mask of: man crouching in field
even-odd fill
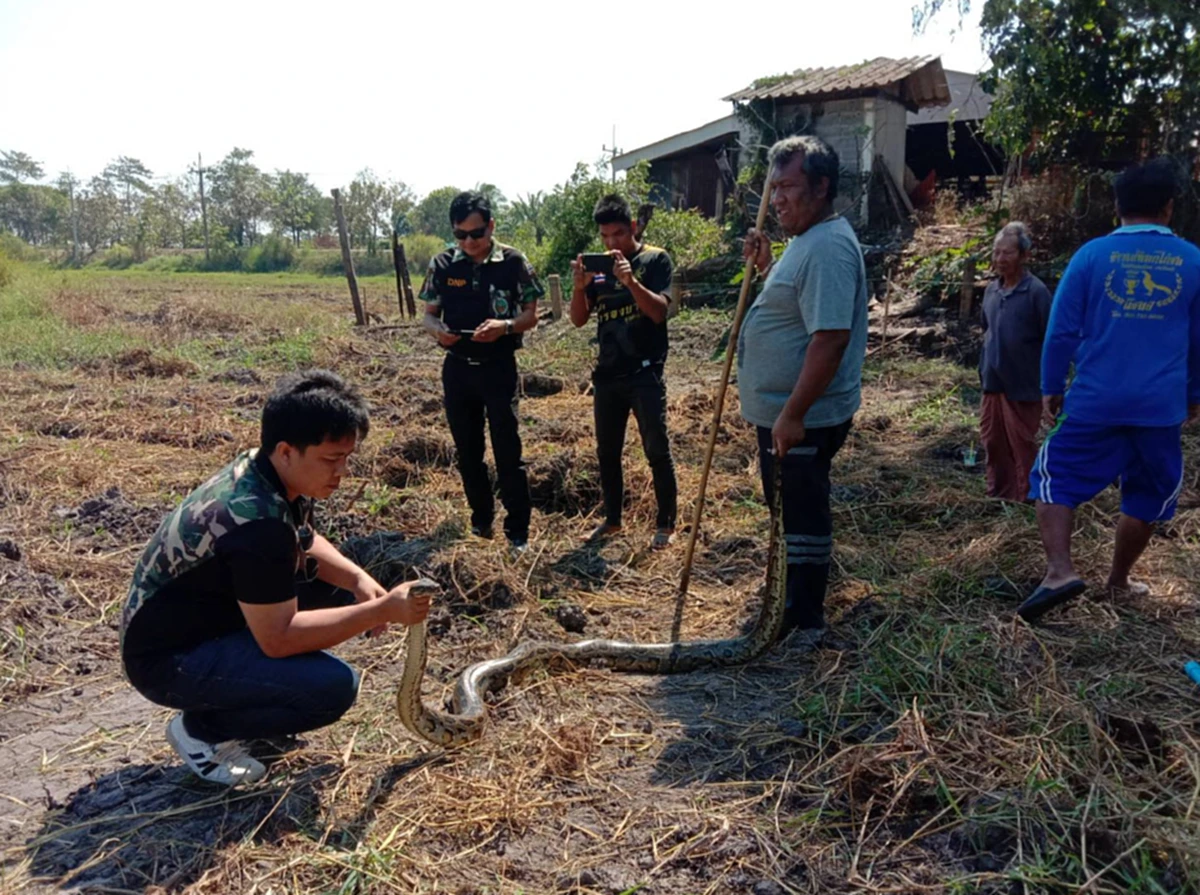
[[[410,594],[407,583],[388,591],[312,529],[313,502],[337,490],[350,456],[369,429],[367,408],[359,395],[332,372],[312,371],[283,378],[263,409],[260,448],[243,453],[190,494],[164,519],[138,562],[121,618],[121,651],[126,674],[133,686],[150,701],[180,710],[167,725],[166,738],[192,771],[205,780],[227,785],[258,781],[266,768],[249,754],[244,741],[295,734],[337,721],[356,700],[359,678],[353,668],[322,650],[389,623],[414,624],[427,617],[429,597]]]

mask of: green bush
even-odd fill
[[[125,270],[135,263],[135,255],[132,249],[121,244],[117,244],[108,249],[100,259],[100,263],[106,268],[118,270]]]
[[[423,234],[412,234],[401,237],[401,242],[404,247],[407,264],[412,277],[419,279],[423,276],[432,258],[445,249],[448,245],[441,238],[435,235]]]
[[[14,234],[5,230],[0,230],[0,254],[5,255],[11,261],[17,262],[35,260],[36,252],[27,244]]]
[[[242,260],[242,269],[248,272],[265,273],[289,270],[294,266],[296,259],[296,252],[292,242],[275,235],[270,235],[261,244],[250,247],[244,254]]]
[[[688,268],[725,253],[722,226],[694,209],[675,211],[659,209],[655,211],[646,229],[644,236],[646,241],[667,250],[677,268]]]
[[[10,285],[14,278],[13,264],[9,260],[3,250],[0,250],[0,289],[3,289]]]
[[[203,256],[189,253],[172,253],[153,256],[138,266],[143,270],[159,272],[188,273],[202,269],[204,262]]]

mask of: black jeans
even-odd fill
[[[506,510],[504,529],[510,541],[527,540],[531,513],[530,495],[519,430],[518,403],[518,376],[515,357],[506,357],[474,364],[449,354],[443,364],[444,407],[456,449],[458,466],[471,513],[471,525],[482,530],[491,528],[495,513],[492,486],[484,459],[484,420],[486,414],[502,501]]]
[[[667,430],[666,407],[666,386],[662,368],[651,366],[628,376],[594,382],[594,415],[600,475],[607,523],[616,526],[621,525],[624,493],[622,459],[627,423],[631,411],[636,418],[646,458],[651,469],[657,506],[657,528],[674,528],[677,514],[677,486]]]
[[[790,450],[783,460],[783,510],[785,538],[788,553],[786,630],[795,627],[811,629],[824,627],[824,603],[828,582],[832,548],[832,516],[830,502],[830,472],[832,459],[846,439],[853,422],[849,420],[837,426],[807,429],[804,441]],[[773,499],[773,461],[771,429],[757,426],[761,478],[768,505]]]
[[[135,657],[126,663],[127,674],[137,690],[152,702],[183,711],[185,729],[192,736],[211,743],[283,736],[318,728],[337,721],[355,703],[360,678],[354,669],[328,652],[318,651],[281,658],[266,657],[247,627],[178,653]],[[323,582],[296,584],[300,611],[352,604],[353,595]]]

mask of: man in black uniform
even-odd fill
[[[594,374],[594,418],[606,520],[591,534],[593,539],[602,539],[621,530],[624,492],[622,458],[627,421],[631,410],[637,421],[646,457],[651,468],[657,505],[657,529],[650,545],[658,550],[669,545],[674,537],[677,509],[677,486],[667,430],[664,365],[668,351],[667,317],[673,265],[667,251],[639,242],[628,203],[619,195],[608,195],[599,200],[593,213],[604,245],[614,260],[611,280],[585,271],[582,254],[573,262],[574,284],[569,316],[576,327],[583,326],[595,310],[598,321],[599,352]]]
[[[442,373],[445,406],[471,516],[472,533],[485,538],[493,537],[494,505],[491,483],[484,461],[484,417],[488,420],[502,501],[506,509],[505,534],[517,554],[526,548],[531,510],[529,490],[518,426],[518,375],[514,352],[522,345],[521,334],[537,327],[537,300],[543,291],[527,259],[517,250],[496,242],[489,199],[477,192],[464,192],[455,197],[450,206],[450,220],[458,247],[438,254],[431,262],[420,294],[426,305],[424,325],[447,351]]]

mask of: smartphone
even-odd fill
[[[474,329],[457,329],[451,328],[447,331],[451,334],[466,337],[470,337],[474,335],[475,331]]]
[[[613,275],[614,267],[614,260],[613,256],[606,253],[586,253],[582,255],[584,270],[591,273],[602,274],[611,279]]]

